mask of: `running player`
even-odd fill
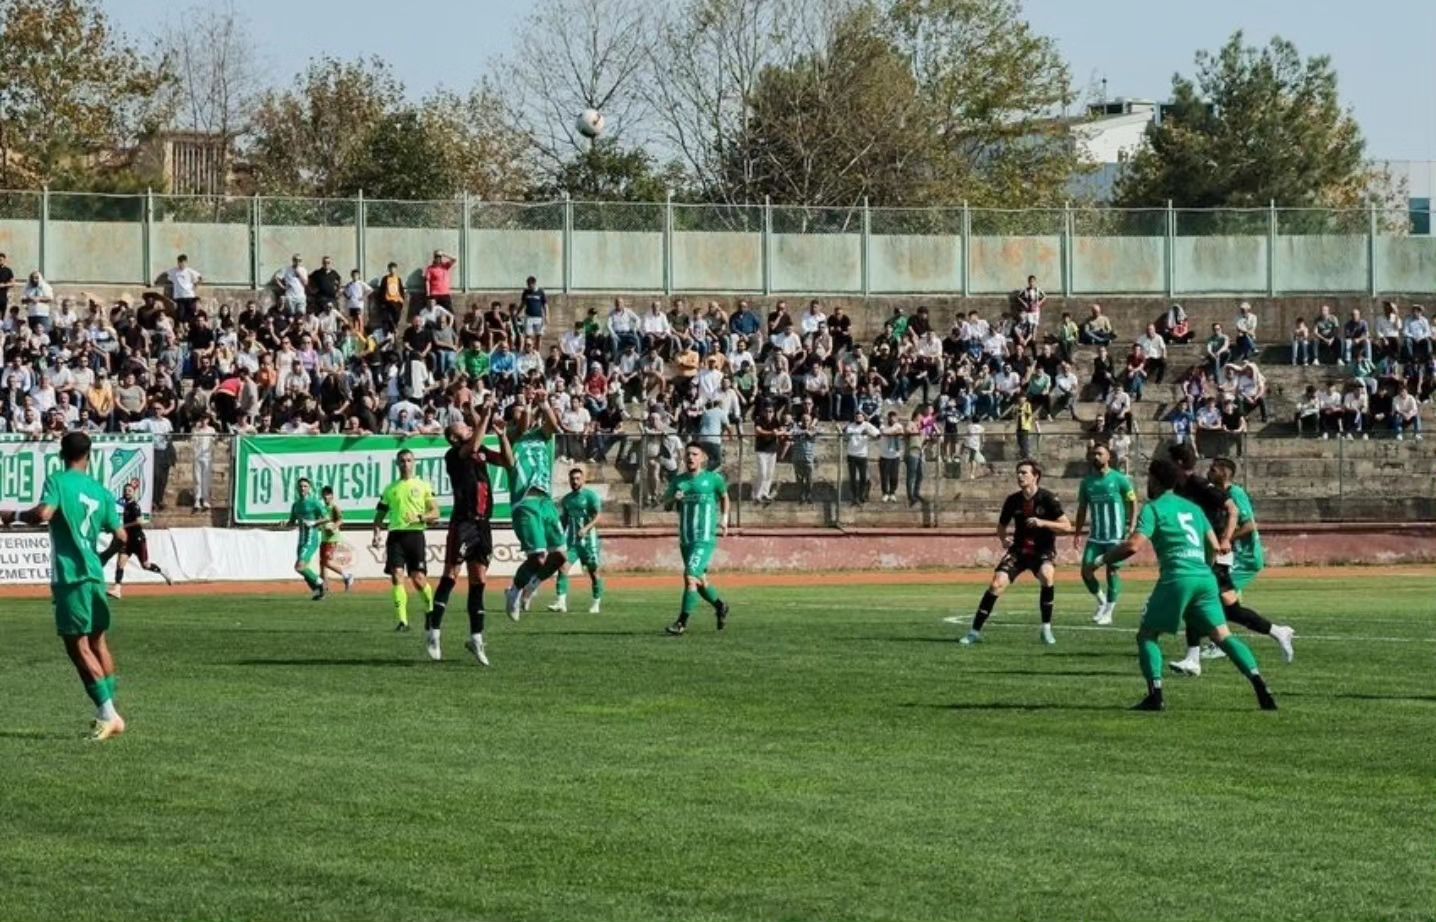
[[[1126,474],[1111,468],[1111,455],[1109,447],[1095,440],[1089,443],[1088,456],[1091,473],[1082,480],[1078,492],[1078,503],[1073,538],[1074,547],[1081,541],[1080,537],[1090,507],[1092,514],[1091,529],[1083,551],[1082,564],[1084,569],[1090,561],[1110,550],[1125,540],[1135,519],[1136,496],[1133,484]],[[1097,608],[1092,620],[1099,625],[1110,625],[1122,587],[1118,564],[1107,568],[1105,590],[1097,580],[1086,581],[1086,589],[1097,598]]]
[[[513,464],[507,436],[502,426],[496,427],[501,445],[497,452],[482,445],[497,411],[491,397],[477,419],[471,403],[462,407],[464,421],[451,425],[445,435],[451,446],[445,456],[445,463],[453,494],[453,505],[446,538],[444,571],[426,618],[426,650],[431,660],[442,659],[441,627],[451,593],[456,586],[461,567],[466,570],[468,579],[467,610],[471,635],[465,646],[481,666],[490,665],[485,648],[485,580],[492,553],[493,541],[490,521],[494,504],[488,466],[494,464],[507,468]]]
[[[544,389],[531,391],[532,404],[525,404],[522,399],[514,405],[510,433],[513,461],[509,479],[512,525],[525,557],[505,595],[507,615],[516,622],[528,607],[539,585],[565,566],[565,541],[556,506],[551,495],[555,436],[561,427]]]
[[[21,516],[28,523],[48,525],[52,560],[51,585],[56,625],[68,655],[97,711],[89,739],[100,742],[123,733],[127,727],[115,708],[116,670],[106,637],[112,618],[105,595],[103,567],[95,548],[98,539],[105,534],[113,536],[110,547],[123,546],[127,535],[112,498],[89,474],[91,438],[83,432],[68,432],[61,440],[60,455],[65,468],[46,477],[40,504]]]
[[[1031,571],[1036,577],[1040,585],[1041,642],[1048,645],[1055,644],[1051,626],[1055,596],[1054,579],[1057,535],[1071,533],[1073,528],[1056,496],[1040,486],[1042,469],[1034,460],[1024,460],[1016,466],[1018,491],[1008,496],[1003,505],[997,527],[997,537],[1006,550],[980,603],[969,631],[959,642],[965,646],[983,642],[982,629],[1003,592],[1021,573]],[[1008,526],[1015,522],[1015,532],[1009,545],[1007,538]]]
[[[684,570],[684,586],[679,617],[665,629],[670,635],[682,635],[700,596],[714,608],[717,630],[723,630],[731,609],[709,582],[707,572],[716,549],[718,535],[726,536],[728,531],[729,501],[726,480],[720,472],[707,470],[708,453],[700,443],[692,442],[685,449],[685,469],[670,482],[663,500],[665,509],[671,510],[676,506],[679,511],[678,535]]]
[[[1233,542],[1239,518],[1235,503],[1224,490],[1196,472],[1197,455],[1191,443],[1170,445],[1168,454],[1177,466],[1179,480],[1176,492],[1200,507],[1207,516],[1218,538],[1219,552],[1213,561],[1213,570],[1219,585],[1226,620],[1260,634],[1271,636],[1281,645],[1286,656],[1294,633],[1285,628],[1274,632],[1272,623],[1241,603],[1230,573],[1234,560]],[[1183,675],[1200,676],[1200,643],[1202,632],[1192,629],[1187,632],[1188,649],[1185,658],[1171,664],[1174,671]],[[1223,462],[1234,471],[1236,465],[1228,459],[1215,459]]]
[[[600,614],[604,588],[603,580],[598,574],[600,566],[600,539],[597,529],[602,510],[602,501],[596,492],[586,487],[586,474],[582,467],[573,467],[569,473],[570,492],[559,502],[561,521],[565,530],[568,560],[577,559],[589,575],[592,589],[592,600],[588,613]],[[568,566],[557,571],[556,600],[547,608],[551,611],[566,612],[569,586]]]
[[[425,527],[439,522],[439,510],[432,486],[415,475],[416,460],[412,451],[403,448],[396,457],[400,477],[385,489],[377,506],[373,529],[372,546],[377,549],[381,546],[381,531],[387,527],[389,533],[385,545],[385,573],[391,577],[391,595],[397,620],[395,632],[408,632],[407,594],[402,581],[406,573],[414,588],[423,595],[426,612],[432,609],[433,588],[427,581],[427,548],[425,540]]]
[[[322,581],[326,572],[334,574],[342,580],[346,593],[352,589],[354,578],[351,572],[343,568],[337,561],[338,551],[343,545],[342,533],[343,513],[337,504],[332,486],[324,486],[320,492],[326,516],[320,529],[321,536],[319,551],[320,568],[319,575]]]
[[[1278,709],[1260,673],[1255,657],[1242,640],[1232,635],[1225,623],[1216,576],[1207,556],[1219,551],[1218,538],[1200,507],[1174,493],[1181,472],[1173,461],[1158,458],[1151,462],[1148,479],[1149,502],[1143,506],[1134,532],[1122,544],[1082,567],[1084,579],[1094,578],[1096,568],[1128,559],[1150,542],[1159,562],[1159,579],[1144,609],[1137,639],[1141,669],[1149,690],[1145,697],[1134,710],[1164,711],[1162,655],[1158,639],[1162,633],[1176,633],[1183,622],[1202,631],[1227,653],[1240,672],[1250,680],[1262,710]]]
[[[308,478],[302,477],[297,481],[297,494],[284,528],[298,527],[294,571],[302,577],[312,592],[312,600],[319,601],[326,596],[327,590],[321,574],[313,568],[312,564],[320,550],[322,527],[328,518],[328,512],[319,497],[315,495],[312,483]]]
[[[110,556],[117,556],[114,581],[107,594],[118,600],[122,597],[122,585],[127,565],[131,558],[137,559],[142,569],[159,575],[168,585],[172,585],[172,580],[159,565],[150,561],[143,513],[137,500],[137,485],[131,481],[124,486],[120,503],[120,517],[126,533],[126,540],[113,555],[110,548],[100,555],[101,564],[107,562]]]

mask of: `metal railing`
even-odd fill
[[[507,290],[532,273],[553,290],[574,291],[897,294],[997,294],[1017,289],[1031,273],[1051,292],[1065,295],[1347,292],[1369,294],[1436,290],[1426,266],[1436,259],[1436,236],[1413,231],[1430,225],[1429,213],[1379,208],[1336,210],[1297,208],[1211,209],[1054,207],[1001,209],[968,207],[894,208],[603,202],[564,200],[531,203],[485,202],[468,196],[438,201],[189,196],[156,194],[116,195],[46,191],[0,193],[0,220],[12,264],[63,284],[150,284],[184,251],[212,285],[261,288],[296,250],[313,262],[329,254],[343,274],[358,267],[367,279],[380,275],[392,259],[406,272],[421,270],[434,248],[460,255],[454,283],[460,291]]]

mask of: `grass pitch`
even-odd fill
[[[1089,598],[1072,583],[1059,587],[1056,648],[1037,645],[1035,592],[1027,582],[1003,599],[983,647],[961,650],[945,614],[968,614],[982,591],[973,585],[732,589],[733,622],[718,636],[705,607],[686,638],[663,637],[678,591],[612,592],[604,615],[533,613],[518,625],[490,617],[490,671],[465,659],[461,588],[446,628],[446,662],[424,660],[420,632],[392,635],[385,597],[362,594],[311,604],[297,585],[281,596],[134,598],[118,603],[114,643],[129,734],[98,747],[78,740],[91,710],[51,630],[48,603],[10,600],[0,607],[0,919],[514,919],[732,920],[949,919],[1436,919],[1436,690],[1435,580],[1371,578],[1343,569],[1340,582],[1259,581],[1247,598],[1266,615],[1298,627],[1298,661],[1285,667],[1270,640],[1251,640],[1284,710],[1263,715],[1231,665],[1217,661],[1200,680],[1169,679],[1167,714],[1127,713],[1143,691],[1131,637],[1147,586],[1130,582],[1112,630],[1091,627]],[[575,579],[574,608],[587,608],[586,584]]]

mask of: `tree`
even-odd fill
[[[513,57],[504,66],[513,77],[511,116],[528,134],[543,169],[555,177],[575,155],[589,149],[590,142],[574,130],[577,115],[588,107],[603,113],[608,125],[606,136],[612,140],[633,139],[641,135],[648,105],[639,83],[647,59],[651,33],[652,0],[541,0],[522,28]]]
[[[616,140],[604,138],[595,142],[586,150],[575,154],[559,168],[550,180],[533,191],[536,198],[553,198],[564,194],[579,200],[642,202],[664,202],[670,190],[681,190],[684,178],[681,166],[673,163],[661,170],[657,169],[654,157],[642,148],[623,148]]]
[[[499,92],[487,82],[480,82],[466,95],[440,90],[426,98],[421,106],[420,123],[423,130],[434,138],[444,165],[448,183],[456,193],[466,191],[478,199],[490,201],[521,200],[528,194],[538,172],[534,150],[525,132],[513,122]]]
[[[1119,178],[1115,199],[1125,206],[1159,206],[1170,200],[1178,206],[1198,208],[1267,206],[1273,200],[1283,206],[1357,207],[1370,197],[1386,195],[1385,182],[1365,162],[1364,142],[1354,116],[1339,104],[1336,73],[1326,55],[1303,59],[1292,43],[1275,37],[1266,48],[1246,47],[1238,30],[1217,53],[1197,52],[1195,78],[1173,75],[1172,100],[1160,123],[1149,127],[1145,142]]]
[[[143,58],[91,0],[0,0],[0,147],[0,185],[10,188],[33,188],[46,183],[59,185],[87,181],[90,177],[127,171],[136,140],[162,123],[161,93],[169,78],[164,67]]]
[[[215,136],[220,140],[223,160],[222,174],[226,174],[237,141],[248,130],[261,84],[261,68],[256,56],[259,43],[231,1],[207,7],[195,6],[182,14],[159,36],[158,49],[173,78],[170,88],[172,121],[178,129]]]
[[[247,152],[258,193],[326,197],[351,195],[358,187],[352,186],[353,176],[369,174],[364,164],[371,156],[370,145],[387,118],[402,109],[404,88],[381,59],[374,57],[345,62],[326,57],[313,61],[290,89],[269,91],[260,100],[253,119],[253,140]]]
[[[1037,34],[1022,17],[1020,0],[893,0],[884,20],[898,52],[910,61],[920,97],[926,102],[926,126],[913,125],[913,133],[936,144],[927,193],[932,202],[951,203],[965,199],[973,204],[1009,207],[1062,201],[1069,181],[1082,167],[1062,115],[1074,99],[1069,69],[1051,38]]]

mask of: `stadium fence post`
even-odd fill
[[[1278,218],[1275,198],[1269,201],[1268,216],[1267,279],[1267,295],[1273,298],[1276,294],[1276,243],[1278,230],[1277,226]]]
[[[152,260],[154,211],[154,197],[152,188],[146,187],[142,216],[141,276],[140,281],[143,286],[148,286],[153,278]]]
[[[1378,222],[1376,201],[1368,202],[1368,221],[1367,244],[1368,270],[1368,284],[1370,296],[1374,298],[1379,293],[1377,266],[1377,244]]]
[[[460,270],[460,289],[466,294],[469,290],[469,279],[470,275],[469,266],[469,243],[471,208],[471,196],[466,189],[461,195],[461,222],[459,230]]]
[[[258,291],[260,287],[260,243],[262,227],[262,201],[259,195],[255,194],[251,200],[251,231],[250,238],[251,288]]]
[[[841,528],[842,520],[842,491],[844,476],[845,457],[840,435],[834,434],[835,443],[832,455],[837,468],[835,480],[835,490],[833,506],[833,525]],[[867,216],[866,205],[864,211],[865,227]],[[825,436],[823,441],[831,441]]]
[[[663,289],[665,295],[671,295],[674,289],[673,266],[673,244],[674,222],[673,192],[671,188],[666,191],[666,197],[664,209],[662,242],[663,278]]]
[[[572,287],[573,266],[572,255],[573,231],[573,204],[569,194],[566,190],[563,195],[562,254],[562,289],[565,294],[569,293]]]
[[[769,196],[765,196],[763,207],[763,216],[761,250],[762,280],[762,293],[766,296],[772,294],[772,211],[771,200]]]
[[[961,222],[961,263],[960,267],[961,285],[961,293],[964,298],[971,296],[971,216],[968,202],[965,199],[962,203]]]
[[[643,521],[643,512],[646,501],[645,495],[648,472],[648,445],[649,435],[645,432],[640,434],[639,445],[638,463],[635,478],[635,492],[636,498],[634,520],[635,526],[641,526]]]
[[[366,213],[367,205],[362,188],[357,191],[355,210],[355,240],[357,265],[361,272],[361,277],[367,278],[366,241]]]
[[[861,289],[863,297],[868,297],[871,293],[870,270],[871,214],[868,197],[864,195],[862,207],[860,258]]]
[[[1175,242],[1176,220],[1172,199],[1167,199],[1165,210],[1165,260],[1166,294],[1169,299],[1175,297],[1176,287],[1175,258]]]
[[[1073,281],[1074,259],[1073,245],[1074,231],[1074,218],[1070,200],[1064,202],[1063,219],[1063,228],[1061,242],[1061,255],[1063,296],[1068,298],[1072,297],[1074,286]]]
[[[40,219],[39,226],[37,264],[42,275],[48,278],[49,272],[47,263],[49,214],[50,210],[50,192],[48,183],[42,185],[40,204]]]
[[[743,488],[745,481],[746,470],[745,459],[745,441],[742,435],[737,435],[737,487],[733,503],[734,523],[736,527],[742,527],[743,493]]]

